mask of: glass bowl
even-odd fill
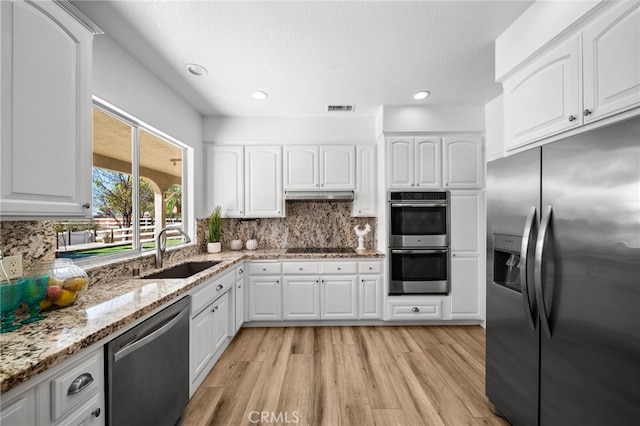
[[[44,310],[66,307],[72,305],[86,290],[88,286],[88,277],[86,273],[83,269],[76,265],[69,259],[57,259],[53,261],[39,263],[29,272],[28,276],[33,277],[40,277],[47,275],[47,285],[46,296],[40,303],[40,308]]]

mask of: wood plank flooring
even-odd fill
[[[506,421],[494,415],[484,394],[485,334],[480,326],[366,326],[362,327],[322,327],[242,328],[191,400],[183,418],[184,426],[217,425],[310,425],[314,426],[365,425],[509,425]]]

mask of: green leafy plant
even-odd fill
[[[208,226],[208,234],[207,238],[209,243],[214,243],[220,241],[221,229],[221,206],[216,206],[212,212],[209,217]]]

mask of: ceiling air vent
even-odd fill
[[[328,105],[327,110],[329,112],[353,112],[355,107],[355,105]]]

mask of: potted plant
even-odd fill
[[[207,252],[212,253],[217,253],[221,251],[220,235],[221,235],[221,206],[216,206],[212,212],[209,217],[208,224],[208,231],[207,238],[208,242],[207,247]]]

